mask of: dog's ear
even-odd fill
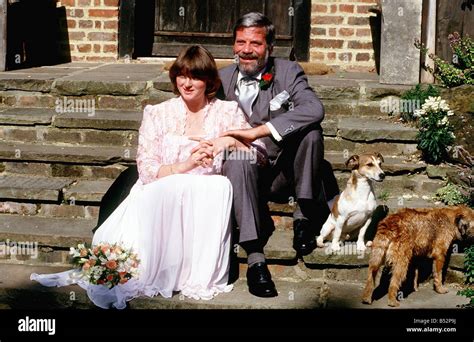
[[[346,167],[348,167],[352,170],[353,169],[358,168],[359,164],[359,156],[357,155],[352,155],[345,163]]]
[[[467,235],[470,224],[470,222],[465,218],[463,214],[457,214],[455,218],[455,223],[458,228],[460,234],[463,239],[466,235]]]
[[[376,159],[377,157],[382,164],[384,162],[384,160],[383,156],[379,153],[377,153],[379,152],[375,153]]]

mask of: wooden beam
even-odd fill
[[[436,0],[424,0],[423,5],[423,12],[422,31],[423,43],[428,50],[428,54],[435,53],[436,41],[436,6],[437,8]],[[434,76],[428,71],[421,67],[421,83],[434,83]],[[422,64],[427,66],[434,70],[434,61],[426,55],[422,55]]]
[[[185,43],[167,43],[163,44],[157,43],[153,43],[153,56],[177,56],[182,49],[192,44]],[[215,58],[233,58],[232,46],[228,45],[207,44],[203,44],[204,47],[210,51]],[[276,46],[272,54],[273,56],[287,59],[291,51],[291,47],[280,47]]]
[[[135,0],[120,0],[119,17],[119,58],[132,59],[134,51],[135,26]]]
[[[5,69],[6,64],[7,42],[6,37],[7,39],[7,0],[0,0],[0,71],[4,71]]]
[[[203,37],[224,38],[233,38],[233,33],[220,33],[198,32],[186,32],[166,31],[155,31],[154,34],[156,36],[165,36],[188,37]],[[276,39],[279,40],[292,40],[293,37],[290,35],[276,35]]]

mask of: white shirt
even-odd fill
[[[265,124],[269,129],[273,137],[276,141],[281,141],[282,139],[281,135],[278,132],[275,128],[270,122],[266,122]],[[244,77],[247,77],[239,71],[236,84],[239,84],[240,80]],[[262,76],[262,72],[261,72],[254,76],[254,78],[258,81],[260,81]],[[238,97],[238,91],[236,86],[235,93]]]

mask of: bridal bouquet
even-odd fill
[[[83,244],[78,244],[77,248],[71,247],[70,252],[73,264],[81,268],[79,277],[86,280],[92,284],[99,285],[104,285],[111,288],[119,284],[123,284],[133,277],[137,277],[139,260],[136,254],[129,250],[117,244],[112,245],[105,243],[88,248]]]

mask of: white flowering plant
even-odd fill
[[[139,261],[138,256],[129,249],[124,248],[119,244],[114,244],[102,243],[88,248],[83,244],[78,244],[76,248],[70,247],[70,253],[74,265],[80,267],[80,271],[79,278],[86,280],[92,284],[97,285],[103,285],[111,288],[119,284],[123,284],[132,278],[138,276],[138,269]]]
[[[419,131],[417,136],[418,142],[418,148],[422,151],[423,157],[427,162],[436,164],[441,162],[447,155],[448,147],[453,144],[455,137],[452,127],[449,122],[448,117],[454,115],[454,113],[449,107],[445,100],[442,100],[441,97],[430,97],[424,102],[421,109],[415,110],[414,115],[418,120]]]

